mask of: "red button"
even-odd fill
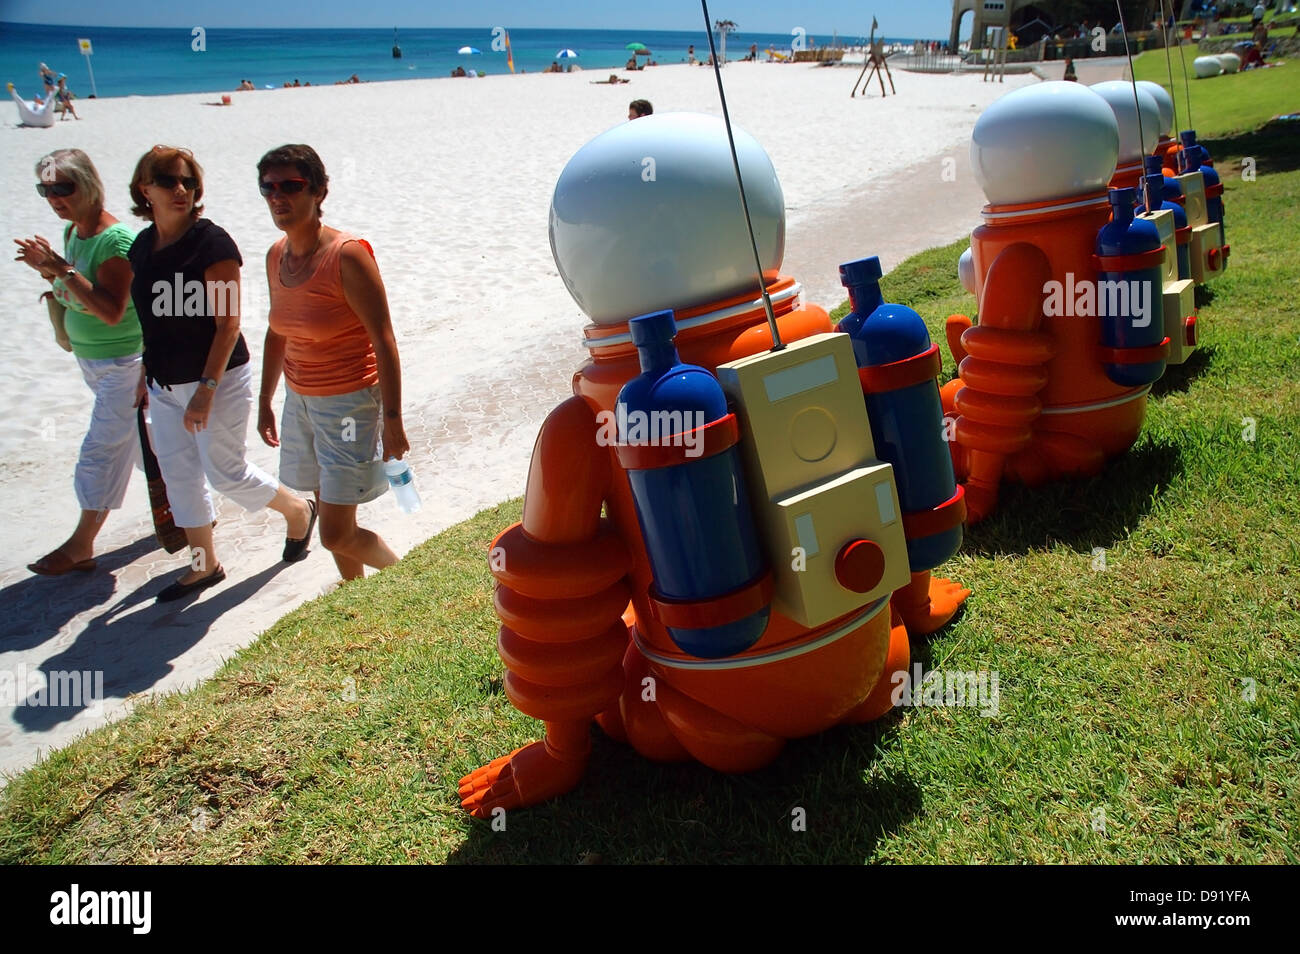
[[[835,560],[835,572],[838,582],[847,589],[859,593],[867,593],[874,589],[883,577],[885,566],[885,556],[881,548],[875,543],[869,540],[859,539],[846,544],[840,551]]]

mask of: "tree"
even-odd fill
[[[727,34],[736,30],[738,25],[735,22],[728,19],[715,20],[714,26],[720,35],[721,40],[720,44],[721,50],[719,58],[719,65],[724,65],[726,61],[726,40]]]

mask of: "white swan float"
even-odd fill
[[[43,104],[25,101],[17,92],[12,81],[6,86],[18,109],[20,125],[39,127],[49,127],[54,124],[57,96],[53,94],[49,95]]]

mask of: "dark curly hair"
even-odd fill
[[[268,152],[258,161],[257,170],[259,182],[268,169],[277,166],[292,166],[308,181],[310,193],[317,198],[317,214],[321,214],[321,207],[328,192],[329,179],[322,160],[311,146],[303,144],[287,144]]]

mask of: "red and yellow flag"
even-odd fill
[[[507,64],[510,71],[513,74],[515,70],[508,32],[505,33],[505,45],[507,56]]]

